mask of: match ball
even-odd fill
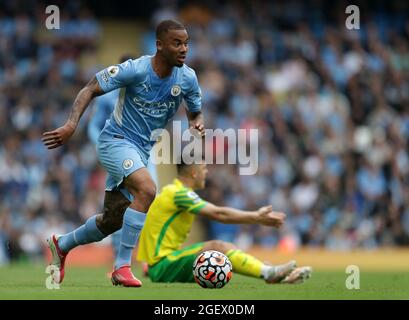
[[[230,280],[232,276],[232,265],[230,261],[227,256],[220,252],[212,250],[207,250],[198,255],[193,264],[193,275],[195,280],[201,287],[206,288],[221,288],[225,286]]]

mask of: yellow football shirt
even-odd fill
[[[175,179],[173,183],[165,186],[152,203],[146,217],[145,223],[140,236],[138,248],[137,259],[141,261],[146,261],[149,265],[153,265],[163,258],[176,250],[179,250],[189,234],[191,227],[196,215],[206,204],[191,188],[186,188],[180,180]]]

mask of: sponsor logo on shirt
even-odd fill
[[[166,114],[169,110],[173,109],[177,106],[176,105],[175,101],[163,102],[156,102],[150,103],[143,100],[137,97],[135,97],[132,99],[136,106],[137,110],[146,114],[155,115]]]

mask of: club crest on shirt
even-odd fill
[[[117,66],[111,66],[107,68],[109,76],[111,77],[115,77],[118,73],[119,71],[119,67]]]
[[[174,96],[178,96],[181,92],[181,87],[178,85],[174,85],[171,89],[171,95]]]
[[[123,168],[127,170],[128,169],[130,169],[133,165],[134,164],[132,160],[131,159],[127,159],[123,161]]]

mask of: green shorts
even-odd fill
[[[194,282],[193,273],[193,263],[200,251],[202,251],[204,244],[202,241],[201,243],[197,243],[180,250],[175,251],[169,255],[163,258],[158,262],[152,266],[149,266],[148,273],[149,277],[152,282]]]

